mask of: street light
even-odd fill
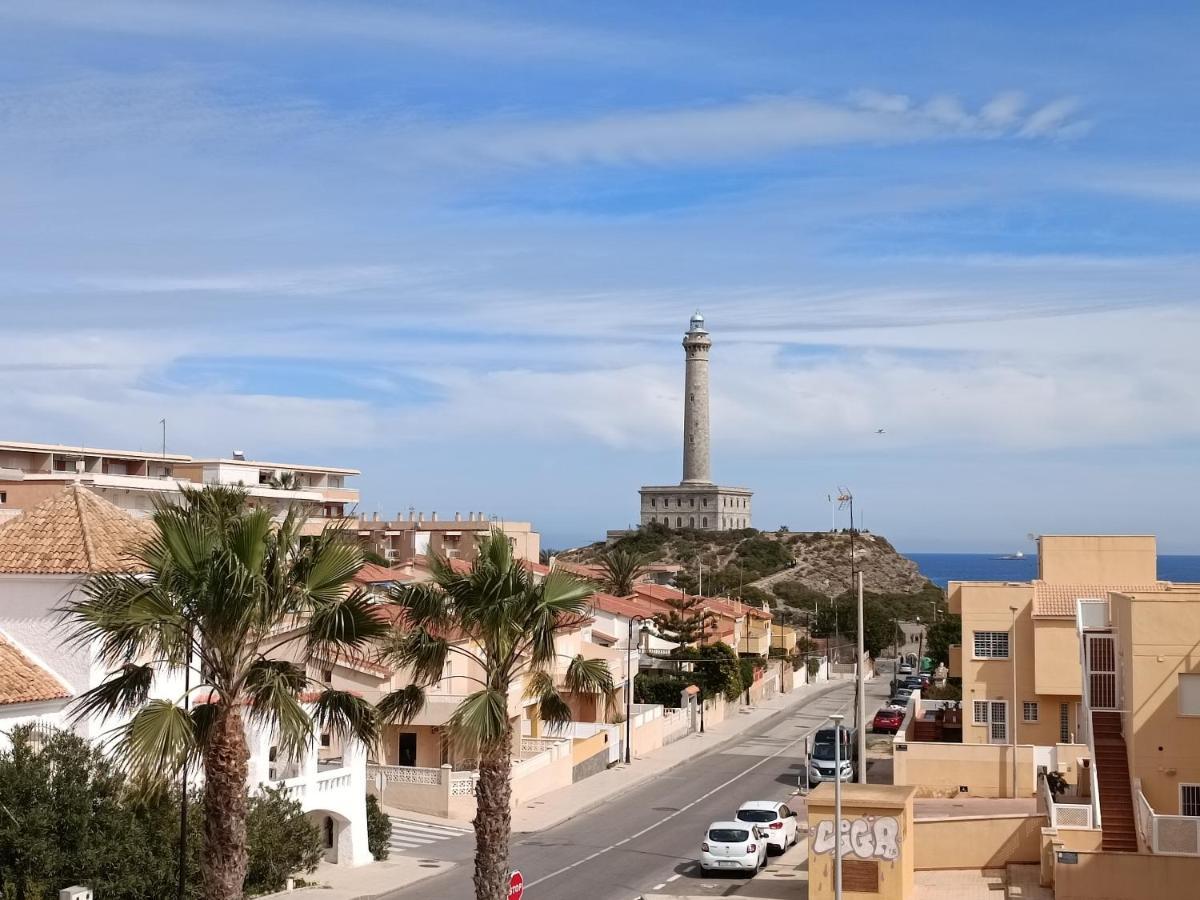
[[[632,659],[633,625],[635,621],[641,623],[639,629],[639,636],[648,617],[640,615],[635,615],[629,618],[628,627],[627,650],[626,689],[627,708],[626,720],[625,764],[629,765],[631,761],[631,713],[633,690]]]
[[[834,770],[835,797],[834,808],[834,843],[835,847],[834,860],[834,880],[835,900],[842,900],[842,854],[841,829],[842,819],[841,804],[842,790],[841,767],[842,721],[844,716],[839,714],[829,716],[834,724],[835,763]]]

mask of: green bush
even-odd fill
[[[391,821],[381,808],[378,800],[375,796],[367,794],[366,799],[366,813],[369,850],[375,860],[387,860],[390,850]]]
[[[644,673],[638,673],[635,678],[634,694],[636,702],[661,705],[666,708],[679,708],[681,704],[681,692],[694,682],[681,676]]]
[[[322,858],[322,845],[319,830],[306,816],[299,801],[288,798],[286,789],[264,786],[249,798],[247,821],[249,857],[245,888],[246,895],[274,892],[286,888],[286,879],[296,873],[313,871]]]

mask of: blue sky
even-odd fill
[[[756,525],[825,528],[830,490],[850,485],[870,527],[912,551],[1019,549],[1028,531],[1156,532],[1165,551],[1197,553],[1195,464],[1200,437],[1200,256],[1200,68],[1192,41],[1200,22],[1195,5],[980,4],[610,3],[603,4],[42,2],[0,4],[0,313],[4,324],[0,429],[7,438],[151,448],[166,415],[172,449],[201,455],[230,451],[358,467],[367,512],[483,510],[535,522],[553,547],[594,539],[636,516],[636,486],[678,479],[683,328],[699,307],[713,331],[714,475],[756,489]]]

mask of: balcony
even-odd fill
[[[1142,845],[1155,855],[1200,856],[1200,817],[1164,815],[1155,813],[1143,793],[1140,779],[1133,779],[1137,828]]]
[[[766,633],[749,634],[742,637],[738,645],[738,653],[745,655],[767,656],[769,652],[771,641],[770,635]]]
[[[798,636],[796,630],[788,626],[776,625],[772,626],[771,645],[772,649],[779,649],[790,655],[795,649],[798,642]]]

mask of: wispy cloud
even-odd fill
[[[845,144],[882,144],[945,140],[953,138],[1062,137],[1079,135],[1083,123],[1070,117],[1077,105],[1069,100],[1054,101],[1021,118],[1016,94],[999,94],[976,112],[968,112],[954,96],[940,95],[918,104],[905,95],[865,91],[853,93],[847,104],[790,95],[764,95],[731,102],[698,107],[607,113],[593,118],[548,122],[486,122],[431,132],[429,145],[516,165],[571,164],[629,165],[680,162],[711,162],[759,157],[803,148]]]

